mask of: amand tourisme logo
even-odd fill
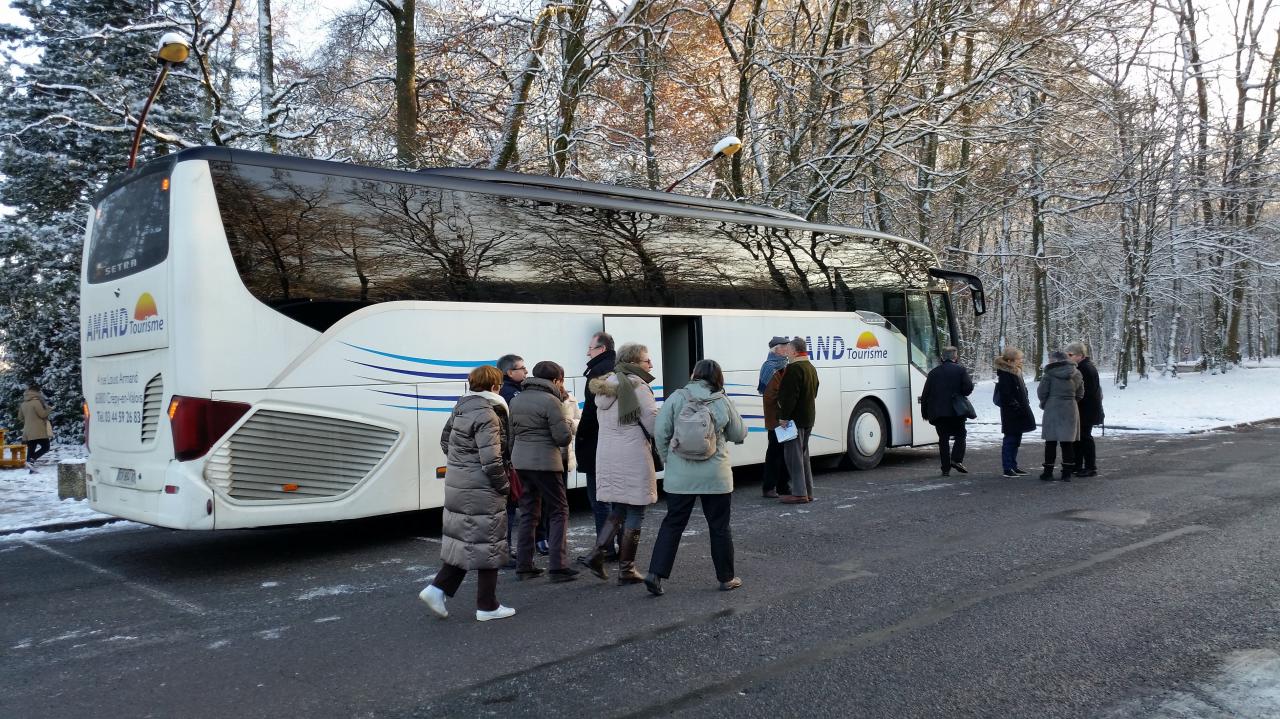
[[[161,317],[154,297],[148,292],[143,292],[136,302],[131,319],[127,306],[86,315],[83,324],[85,341],[95,341],[131,335],[143,334],[163,330],[165,322]]]

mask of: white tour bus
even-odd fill
[[[441,429],[471,369],[509,353],[563,365],[574,396],[583,397],[587,340],[598,330],[651,349],[658,398],[684,384],[697,358],[716,358],[752,434],[731,453],[735,465],[762,463],[766,446],[757,378],[772,335],[804,335],[821,380],[812,455],[847,455],[857,468],[875,467],[886,448],[937,442],[914,400],[941,346],[958,342],[947,281],[968,283],[976,311],[982,312],[981,284],[971,275],[937,269],[935,254],[920,244],[875,232],[809,223],[789,213],[737,203],[561,179],[466,168],[403,172],[205,146],[163,157],[110,182],[94,199],[83,262],[81,321],[90,503],[97,511],[169,528],[216,529],[334,520],[437,507],[443,502]]]

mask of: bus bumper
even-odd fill
[[[133,488],[102,481],[109,467],[96,465],[92,458],[87,462],[86,475],[90,505],[95,511],[130,520],[162,527],[177,529],[212,530],[214,526],[212,507],[213,494],[190,466],[197,463],[169,462],[164,471],[164,487],[158,490]]]

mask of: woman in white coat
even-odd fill
[[[658,406],[651,388],[653,364],[646,346],[632,343],[623,345],[618,351],[614,372],[592,380],[589,386],[595,397],[599,427],[596,460],[596,501],[611,503],[610,514],[597,538],[596,549],[586,563],[596,577],[607,578],[603,563],[604,550],[611,544],[616,533],[622,532],[617,581],[619,585],[641,583],[645,578],[635,570],[634,564],[646,507],[657,500],[656,473],[650,449]]]

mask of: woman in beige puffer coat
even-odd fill
[[[607,578],[603,563],[604,548],[611,544],[616,533],[622,531],[618,584],[643,583],[643,576],[635,570],[634,564],[646,507],[657,500],[656,474],[650,447],[657,410],[657,403],[651,388],[653,363],[645,346],[632,343],[619,348],[614,372],[592,380],[588,386],[595,396],[599,431],[596,453],[596,501],[611,503],[610,514],[597,538],[597,549],[585,563],[598,578]]]
[[[24,397],[19,409],[19,416],[23,423],[23,439],[28,449],[27,454],[27,463],[33,463],[50,450],[52,436],[49,418],[51,410],[38,385],[32,382],[25,391]]]

